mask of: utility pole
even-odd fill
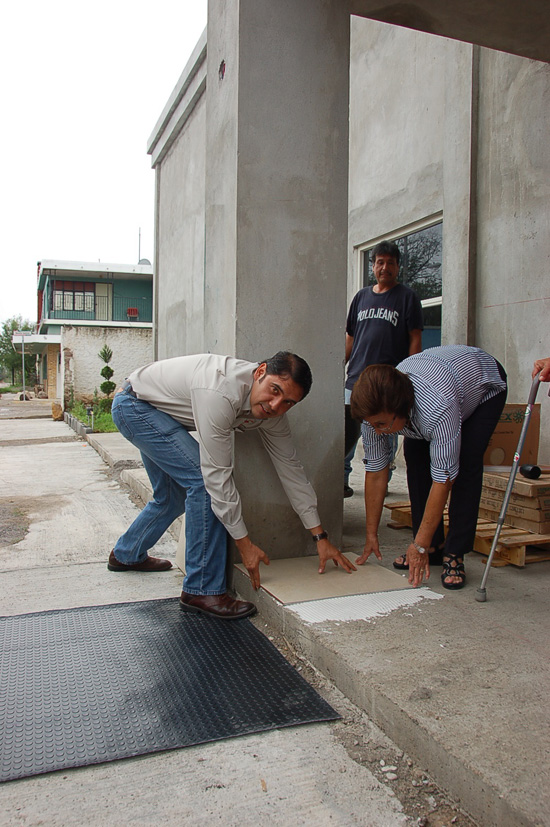
[[[16,335],[21,336],[22,346],[22,372],[23,394],[23,401],[27,400],[26,399],[26,392],[25,369],[25,333],[31,331],[14,331],[12,335]]]

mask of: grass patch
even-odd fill
[[[115,432],[118,430],[112,419],[110,411],[101,410],[100,406],[92,405],[93,415],[93,432],[98,433],[104,433]],[[92,416],[88,417],[86,406],[82,402],[76,401],[70,410],[70,413],[86,426],[91,426],[92,422]]]
[[[24,390],[22,384],[17,385],[13,385],[5,386],[0,387],[0,395],[4,393],[20,393]],[[26,388],[27,392],[29,389],[29,385]]]

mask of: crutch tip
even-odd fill
[[[487,598],[486,588],[478,588],[475,594],[475,598],[477,602],[486,602]]]

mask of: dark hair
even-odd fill
[[[398,265],[400,264],[400,260],[401,254],[398,246],[394,242],[386,241],[382,241],[373,248],[371,252],[371,263],[375,264],[376,257],[382,255],[388,255],[394,257]]]
[[[413,384],[407,374],[403,373],[392,366],[380,364],[369,366],[363,370],[353,388],[351,396],[351,414],[355,419],[364,420],[383,412],[395,415],[399,417],[408,418],[415,401]]]
[[[273,356],[260,362],[266,364],[266,373],[271,375],[289,378],[302,388],[303,392],[303,399],[309,393],[312,383],[312,376],[311,371],[307,362],[299,356],[288,351],[279,351]]]

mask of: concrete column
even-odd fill
[[[60,346],[57,344],[48,344],[46,349],[47,357],[47,374],[46,378],[47,384],[47,393],[49,399],[57,399],[57,394],[58,374],[59,370],[58,365],[58,359]]]
[[[298,453],[317,492],[323,524],[337,543],[341,540],[342,521],[343,455],[343,362],[346,289],[349,42],[349,11],[339,0],[261,0],[210,0],[208,19],[206,213],[205,343],[208,349],[259,361],[283,348],[297,352],[310,363],[315,381],[310,396],[289,414]],[[294,514],[266,456],[254,436],[237,437],[237,475],[251,537],[275,558],[315,552],[310,538]]]
[[[445,111],[443,165],[443,189],[444,199],[443,222],[443,301],[442,342],[475,345],[475,319],[477,256],[477,146],[479,79],[479,47],[457,43],[450,43],[446,57],[445,80]]]

